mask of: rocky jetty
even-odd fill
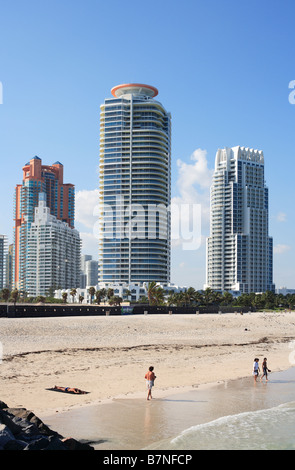
[[[9,408],[4,402],[0,401],[0,450],[94,450],[94,448],[88,444],[80,442],[72,438],[65,438],[45,425],[34,413],[24,408]]]

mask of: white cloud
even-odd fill
[[[94,259],[98,259],[98,240],[95,231],[98,219],[97,216],[97,211],[99,200],[99,192],[98,188],[93,190],[81,190],[76,193],[75,204],[75,227],[79,230],[82,241],[82,253],[92,255]]]
[[[82,240],[82,253],[84,254],[88,254],[93,256],[93,260],[98,258],[98,242],[97,238],[94,234],[86,232],[80,232],[80,236]]]
[[[93,230],[94,226],[97,221],[96,209],[99,203],[99,192],[98,188],[93,190],[81,190],[76,193],[75,204],[75,221],[82,225],[86,228]]]
[[[209,228],[210,214],[210,188],[214,169],[208,169],[207,150],[196,149],[190,157],[192,163],[187,163],[178,158],[177,162],[178,172],[178,177],[176,185],[178,191],[178,195],[172,198],[171,205],[177,205],[181,207],[187,204],[196,205],[200,205],[201,218],[200,222],[201,226],[201,232],[207,232]],[[179,231],[179,220],[172,215],[171,220],[172,242],[172,247],[180,246],[183,242],[182,238],[176,238]],[[182,214],[181,224],[188,226],[188,215]],[[202,244],[206,237],[205,238],[202,234],[201,239]]]
[[[286,222],[287,218],[287,214],[282,212],[279,212],[276,217],[276,220],[279,222]]]
[[[177,160],[177,164],[179,169],[178,186],[181,188],[182,192],[187,192],[187,189],[192,189],[197,190],[193,187],[197,184],[203,189],[206,189],[210,187],[212,178],[213,170],[208,169],[207,152],[206,150],[196,149],[193,153],[190,158],[194,163],[192,164],[184,162],[180,159]]]
[[[282,254],[287,252],[292,248],[288,245],[278,244],[276,245],[275,245],[273,250],[274,252],[274,254]]]

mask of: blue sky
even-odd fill
[[[138,1],[64,0],[37,1],[5,0],[0,6],[0,81],[3,87],[3,102],[0,106],[1,209],[0,220],[0,233],[7,234],[12,243],[14,186],[22,180],[22,166],[36,154],[48,165],[59,159],[64,165],[65,181],[76,184],[77,200],[77,227],[84,235],[84,252],[96,251],[91,236],[91,214],[95,192],[98,186],[99,126],[99,108],[114,86],[121,83],[138,82],[156,86],[159,91],[158,99],[172,115],[172,196],[184,202],[190,189],[195,202],[203,205],[202,231],[203,241],[209,233],[208,214],[209,182],[217,149],[239,145],[264,150],[266,181],[270,191],[270,233],[274,238],[274,280],[278,286],[295,287],[294,270],[295,257],[294,216],[295,108],[288,100],[290,81],[295,80],[294,53],[295,45],[294,0],[268,0],[240,2],[229,0]],[[202,288],[205,281],[205,243],[196,251],[184,251],[177,245],[172,250],[172,283]],[[184,185],[185,175],[190,175],[190,187]]]

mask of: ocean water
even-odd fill
[[[197,425],[189,428],[180,433],[177,437],[159,444],[153,448],[161,448],[162,446],[167,450],[278,450],[295,450],[295,401],[268,409],[248,412],[222,417],[207,423]]]

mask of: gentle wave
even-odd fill
[[[210,422],[193,426],[185,430],[178,436],[171,440],[168,444],[168,449],[197,450],[201,449],[206,450],[233,450],[252,449],[259,450],[282,449],[295,449],[295,401],[272,408],[255,411],[245,412],[239,414],[222,417]]]

